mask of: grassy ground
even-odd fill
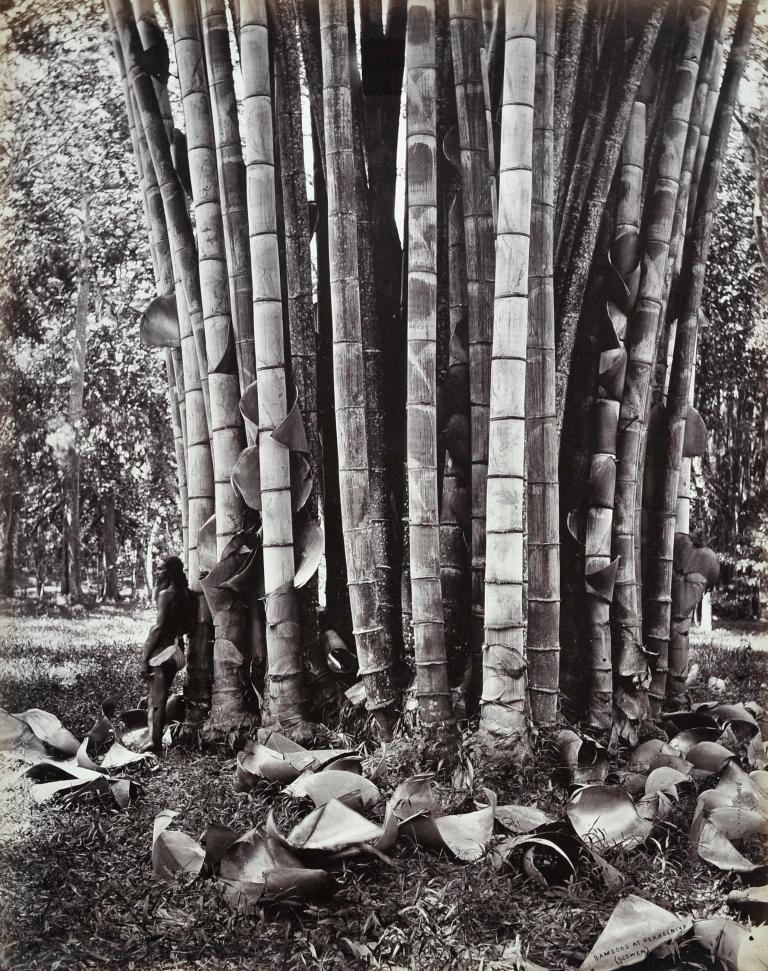
[[[151,867],[151,832],[154,815],[166,807],[179,811],[178,827],[197,837],[212,820],[243,828],[263,822],[277,792],[268,786],[245,795],[232,792],[233,753],[174,749],[158,769],[142,776],[143,796],[124,813],[88,808],[32,807],[25,783],[17,783],[4,794],[0,894],[0,967],[11,969],[125,968],[130,969],[336,969],[366,967],[431,969],[513,967],[516,953],[550,969],[577,967],[602,930],[617,897],[587,881],[542,891],[516,867],[499,873],[488,864],[460,865],[422,851],[403,841],[394,849],[394,868],[381,862],[351,863],[336,872],[337,893],[320,906],[266,908],[257,918],[233,915],[209,880],[174,887],[157,882]],[[77,737],[87,732],[104,697],[112,694],[120,708],[133,706],[140,695],[137,653],[151,616],[145,612],[104,608],[75,616],[24,616],[17,614],[0,619],[0,705],[13,712],[36,706],[57,714]],[[695,796],[684,798],[662,840],[613,861],[627,876],[627,889],[667,908],[699,917],[725,913],[725,895],[739,880],[687,860],[687,832]],[[709,675],[726,679],[725,699],[764,698],[768,672],[768,656],[743,647],[733,650],[703,644],[695,650],[700,674],[694,690],[703,700]],[[501,802],[521,802],[561,815],[568,793],[551,783],[551,767],[544,759],[538,769],[491,781]],[[663,964],[649,960],[644,967],[708,967],[701,954],[683,953]]]

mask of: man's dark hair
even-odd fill
[[[173,555],[166,555],[161,558],[161,564],[165,569],[165,576],[162,583],[158,583],[157,588],[157,593],[171,586],[175,586],[180,590],[188,590],[188,581],[184,569],[183,561],[177,556]]]

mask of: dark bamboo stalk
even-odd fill
[[[556,356],[556,399],[558,435],[562,429],[567,389],[581,308],[592,263],[603,210],[623,144],[632,107],[661,25],[668,0],[657,0],[651,7],[635,45],[632,58],[625,65],[623,79],[617,96],[611,107],[611,118],[606,127],[607,132],[583,208],[583,217],[568,266],[556,265],[556,303],[558,307],[559,329]]]
[[[719,184],[738,90],[744,70],[756,14],[757,0],[742,0],[721,89],[703,168],[691,234],[686,243],[680,282],[682,311],[678,321],[665,418],[663,477],[657,514],[654,520],[655,555],[650,565],[648,600],[648,646],[658,657],[656,670],[658,677],[653,687],[662,699],[666,688],[667,652],[670,634],[672,570],[679,478],[697,336],[699,317]]]
[[[462,195],[465,223],[465,253],[467,261],[467,307],[469,347],[472,476],[471,548],[472,566],[471,648],[479,668],[483,637],[484,614],[486,485],[488,461],[491,337],[495,275],[493,213],[489,176],[488,136],[480,58],[480,0],[449,0],[449,5],[462,175]]]
[[[372,531],[369,515],[370,471],[366,433],[362,327],[360,305],[351,82],[346,0],[320,0],[320,29],[323,58],[323,92],[329,208],[329,245],[333,330],[334,382],[341,500],[350,600],[361,674],[366,687],[368,708],[376,715],[383,733],[388,734],[391,727],[391,710],[396,698],[391,678],[392,657],[387,648],[376,599]]]
[[[536,85],[533,136],[533,163],[526,389],[526,446],[528,458],[527,494],[528,622],[527,642],[531,712],[535,725],[551,725],[556,721],[558,707],[560,598],[559,501],[555,399],[555,327],[553,269],[554,175],[553,163],[555,71],[554,40],[555,12],[552,0],[538,0],[536,25]]]
[[[641,430],[646,417],[646,402],[653,368],[658,330],[662,325],[663,289],[688,126],[701,56],[711,9],[711,0],[698,0],[688,7],[683,43],[670,90],[670,100],[663,131],[664,146],[646,203],[646,228],[639,295],[629,324],[627,375],[620,412],[617,456],[616,499],[613,521],[613,554],[621,557],[611,612],[615,669],[619,677],[628,679],[646,676],[648,664],[642,641],[638,567],[635,545],[637,480],[641,475]]]

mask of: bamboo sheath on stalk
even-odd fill
[[[387,645],[386,650],[392,653],[401,621],[397,604],[400,578],[396,569],[393,519],[389,502],[391,490],[387,456],[387,442],[388,432],[393,445],[398,436],[395,429],[399,424],[398,408],[390,409],[389,429],[385,427],[385,403],[389,397],[384,392],[383,380],[384,370],[382,311],[377,290],[375,262],[384,255],[374,252],[372,212],[384,201],[373,197],[368,187],[363,143],[364,119],[362,87],[355,57],[350,56],[350,72],[352,103],[352,119],[357,225],[358,262],[364,371],[366,388],[366,419],[369,465],[369,509],[374,548],[374,565],[379,611]],[[392,374],[394,400],[402,400],[405,388],[394,390],[394,381],[402,369],[398,368]],[[394,447],[396,459],[392,467],[396,470],[404,468],[404,456]],[[350,45],[354,50],[353,18],[348,23]]]
[[[629,122],[631,110],[659,34],[669,0],[656,0],[648,11],[633,48],[632,58],[625,64],[618,94],[608,102],[610,117],[605,127],[606,136],[599,157],[593,158],[594,166],[588,192],[582,200],[582,210],[579,223],[573,217],[572,225],[578,225],[567,265],[555,262],[556,301],[559,323],[556,357],[556,406],[558,439],[562,431],[568,386],[581,311],[594,256],[602,216]]]
[[[296,20],[292,3],[288,0],[272,0],[273,44],[275,67],[276,115],[280,156],[286,259],[286,280],[291,372],[306,434],[312,487],[301,515],[303,521],[318,522],[318,491],[322,478],[322,460],[318,424],[318,370],[312,285],[311,235],[304,160],[300,81],[301,67]],[[316,575],[298,591],[301,646],[305,677],[305,694],[315,713],[322,713],[323,707],[336,699],[337,689],[320,648],[318,606],[318,579]]]
[[[669,318],[676,312],[679,298],[678,288],[685,238],[687,213],[697,152],[704,130],[711,126],[711,118],[707,119],[706,110],[712,83],[719,89],[721,66],[717,48],[721,46],[721,33],[724,20],[725,4],[719,1],[714,8],[708,25],[691,112],[675,209],[670,249],[667,261],[664,289],[665,294],[663,315],[666,319],[666,327],[658,327],[654,389],[649,388],[649,395],[660,393],[662,384],[666,398],[677,325],[677,321]],[[640,565],[635,568],[645,576],[652,556],[650,532],[644,521],[653,514],[655,482],[660,473],[657,461],[644,461],[648,443],[648,429],[644,427],[641,464],[644,469],[643,481],[638,477],[636,503],[635,550],[642,553]],[[643,616],[644,634],[652,654],[658,655],[649,688],[649,697],[652,713],[657,716],[663,707],[668,664],[665,647],[659,652],[651,621],[651,610],[644,604]],[[688,652],[681,642],[688,637],[679,628],[680,624],[672,624],[671,636],[675,638],[677,654]],[[671,595],[673,599],[684,594],[685,584],[675,583]],[[681,605],[672,603],[672,610],[675,617]],[[650,445],[657,452],[660,443],[657,439]],[[650,406],[646,405],[646,421],[650,421]],[[663,343],[666,336],[668,344],[665,357]],[[683,460],[690,471],[690,458]],[[646,482],[650,488],[645,496]]]
[[[239,382],[241,394],[254,381],[256,376],[253,327],[253,314],[245,170],[242,153],[227,20],[223,0],[200,0],[206,70],[215,142],[220,201],[229,283],[230,303],[236,346]]]
[[[529,246],[531,225],[532,153],[536,53],[536,0],[506,0],[505,78],[502,105],[498,220],[491,383],[487,503],[487,560],[485,578],[485,643],[483,651],[483,691],[481,703],[481,729],[522,754],[527,749],[525,629],[523,594],[523,525],[525,454],[526,351],[527,339]]]
[[[150,206],[148,181],[146,175],[131,93],[118,36],[113,29],[113,46],[124,97],[131,144],[137,171],[146,227],[148,234],[156,288],[158,295],[169,296],[173,293],[173,274],[164,219],[156,227],[153,213],[162,215],[162,203],[156,181],[151,189],[156,197],[154,209]],[[172,349],[167,347],[164,354],[176,461],[180,514],[182,530],[182,558],[186,569],[188,558],[188,507],[186,453],[184,442],[186,432],[182,424],[183,383],[181,401],[174,368]],[[107,6],[107,18],[111,21],[111,12]],[[148,150],[144,146],[144,157],[148,158]]]
[[[591,661],[590,701],[587,722],[591,727],[603,730],[610,729],[612,723],[613,669],[611,650],[610,607],[618,562],[611,558],[611,530],[614,513],[616,484],[616,458],[619,411],[624,388],[627,358],[625,345],[628,319],[634,309],[639,273],[639,245],[642,210],[641,201],[646,132],[646,104],[638,99],[633,105],[624,145],[613,242],[610,252],[612,273],[607,281],[606,313],[615,337],[615,346],[601,353],[598,377],[599,396],[593,410],[595,436],[590,468],[585,549],[585,586]]]
[[[211,423],[208,383],[208,366],[197,260],[192,258],[192,252],[196,252],[194,235],[191,230],[186,198],[179,179],[175,179],[177,191],[171,191],[170,183],[162,181],[158,175],[162,188],[168,223],[172,239],[178,230],[180,245],[173,255],[176,276],[181,275],[198,362],[198,368],[209,434]],[[154,92],[154,105],[158,113],[166,137],[163,143],[163,153],[167,144],[169,165],[175,172],[178,161],[174,154],[175,132],[166,80],[162,82],[144,72],[147,82]],[[160,29],[155,16],[154,6],[150,0],[131,0],[136,27],[136,39],[137,49],[159,44]],[[147,135],[149,143],[161,137],[157,125],[151,134]]]
[[[417,697],[424,726],[439,726],[444,733],[451,719],[451,701],[448,682],[440,566],[437,463],[436,383],[437,322],[437,174],[435,26],[434,0],[408,0],[406,37],[408,272],[407,465],[409,516],[410,566]]]
[[[488,132],[485,113],[485,101],[480,56],[480,33],[482,29],[479,0],[449,0],[449,15],[451,31],[462,177],[462,196],[465,224],[465,252],[467,263],[467,308],[469,343],[471,444],[471,618],[470,643],[477,668],[483,639],[483,618],[486,528],[486,483],[488,472],[488,443],[490,384],[491,337],[493,315],[494,247],[493,209],[490,189]]]
[[[669,385],[663,442],[663,475],[658,510],[653,522],[654,556],[649,567],[649,633],[657,646],[660,660],[666,661],[671,622],[672,567],[680,470],[685,433],[701,303],[718,189],[738,88],[743,72],[756,14],[756,0],[742,0],[705,158],[690,237],[686,241],[680,282],[681,312],[678,322]],[[660,680],[657,687],[660,694],[667,688]]]
[[[231,484],[232,469],[245,444],[245,434],[238,406],[240,395],[229,298],[229,278],[226,259],[215,146],[198,9],[186,0],[171,0],[170,5],[176,61],[185,121],[190,177],[194,205],[207,359],[209,363],[209,390],[215,490],[216,558],[221,557],[242,524],[244,505]],[[247,640],[243,612],[237,605],[214,614],[215,640],[213,650],[213,685],[209,730],[220,731],[230,728],[242,718],[242,694],[241,673]]]
[[[182,522],[184,527],[185,562],[198,605],[198,626],[190,640],[187,655],[187,673],[184,691],[188,721],[201,725],[211,701],[211,617],[198,583],[197,540],[199,529],[213,511],[213,474],[208,435],[197,369],[197,359],[188,318],[177,310],[186,306],[177,282],[176,288],[177,314],[186,339],[186,367],[197,387],[187,401],[184,382],[184,345],[166,350],[166,362],[169,378],[174,383],[179,414],[182,449],[176,436],[177,459],[181,500],[187,508],[186,519],[182,511]],[[138,122],[141,117],[131,86],[126,85],[126,109],[135,133],[135,147],[145,190],[150,238],[152,242],[159,291],[162,296],[173,292],[174,278],[178,278],[168,235],[165,209],[144,125]],[[120,69],[124,72],[121,44],[116,30],[116,48]],[[162,145],[166,143],[164,131],[154,126]],[[130,25],[130,10],[124,12]]]
[[[189,541],[188,564],[190,587],[200,593],[197,537],[200,529],[213,513],[213,471],[207,422],[198,364],[198,353],[191,325],[191,308],[200,306],[199,279],[197,269],[197,254],[184,198],[170,156],[170,149],[152,85],[137,56],[140,43],[128,0],[110,0],[131,87],[149,156],[144,167],[148,179],[151,166],[161,193],[174,273],[183,365],[187,438],[187,475],[189,514]]]
[[[386,734],[390,729],[390,710],[396,699],[391,677],[392,658],[387,649],[377,604],[373,560],[373,540],[368,508],[370,490],[366,424],[362,336],[358,274],[357,224],[347,15],[346,0],[320,0],[320,25],[323,68],[323,103],[327,184],[333,339],[333,359],[339,482],[351,611],[361,675],[365,684],[369,709],[378,712],[379,724]]]
[[[643,269],[637,302],[629,323],[627,376],[620,411],[617,455],[616,500],[613,521],[613,554],[621,557],[615,586],[611,615],[616,673],[622,677],[645,677],[648,665],[642,642],[638,565],[635,546],[637,482],[642,475],[642,428],[647,419],[647,402],[659,327],[663,326],[664,285],[683,157],[698,68],[711,8],[711,0],[696,0],[687,8],[683,45],[671,83],[669,106],[662,133],[662,150],[658,159],[658,168],[651,181],[645,206],[645,241],[642,263]]]
[[[536,25],[536,82],[533,139],[533,155],[538,163],[533,166],[526,387],[527,518],[528,589],[527,593],[529,688],[532,718],[535,724],[548,725],[555,723],[558,708],[560,597],[559,512],[558,465],[555,401],[555,326],[553,272],[554,176],[553,162],[554,60],[555,9],[551,0],[538,0]]]
[[[242,501],[230,484],[232,467],[245,444],[244,429],[238,406],[240,396],[232,345],[234,341],[230,308],[223,227],[218,186],[216,157],[199,18],[196,5],[184,0],[170,0],[174,44],[186,130],[188,155],[195,214],[201,293],[207,354],[210,370],[208,378],[211,407],[211,430],[214,470],[217,553],[219,557],[241,525],[243,510]]]
[[[262,541],[266,602],[267,680],[265,686],[263,718],[290,728],[302,721],[301,660],[296,594],[294,587],[294,557],[289,450],[272,435],[288,414],[284,348],[281,286],[278,248],[269,45],[265,0],[243,0],[240,9],[240,34],[244,103],[247,188],[258,405],[258,436],[262,522]]]

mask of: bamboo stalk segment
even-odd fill
[[[243,159],[230,49],[229,32],[223,0],[200,0],[206,69],[215,141],[220,200],[228,274],[232,321],[235,337],[239,380],[241,394],[254,381],[256,375],[253,330],[253,315],[245,169]]]
[[[293,586],[294,558],[289,450],[272,435],[288,413],[283,330],[282,301],[277,231],[275,170],[267,15],[264,0],[242,0],[240,7],[240,29],[245,121],[245,147],[258,407],[258,436],[262,517],[262,541],[266,600],[268,681],[264,691],[269,720],[288,727],[302,722],[301,675],[302,671],[296,596]]]
[[[345,0],[320,0],[320,27],[323,69],[323,104],[327,182],[330,271],[332,311],[334,384],[340,494],[350,602],[360,670],[366,688],[368,708],[377,713],[382,731],[389,733],[391,716],[388,711],[397,699],[391,678],[392,658],[386,648],[383,627],[378,612],[373,561],[373,540],[368,507],[370,486],[367,441],[361,317],[358,272],[357,226],[347,13]]]
[[[483,652],[483,693],[481,703],[481,729],[523,753],[527,747],[525,634],[526,626],[523,599],[523,524],[525,453],[525,416],[529,247],[531,226],[532,160],[536,50],[536,1],[506,0],[505,80],[502,106],[498,225],[491,384],[487,506],[487,558],[485,580],[485,644]]]
[[[444,435],[446,450],[440,518],[440,559],[446,642],[450,662],[460,665],[465,705],[472,671],[466,645],[469,630],[468,619],[470,604],[468,547],[470,502],[469,477],[469,457],[465,442],[462,456],[460,430],[467,436],[469,420],[468,360],[466,342],[466,265],[464,246],[462,207],[459,189],[451,201],[448,211],[448,273],[450,333],[448,375],[442,392],[450,385],[452,396]],[[448,435],[451,421],[454,427]]]
[[[647,420],[647,401],[662,314],[663,290],[686,138],[699,64],[711,8],[711,0],[697,0],[686,9],[684,41],[671,83],[669,106],[662,132],[663,149],[659,154],[656,171],[651,180],[646,206],[646,229],[639,294],[629,326],[627,375],[620,412],[617,456],[616,501],[613,520],[613,554],[621,557],[615,588],[611,616],[616,673],[623,678],[645,677],[649,665],[643,648],[636,534],[637,493],[643,442],[642,427]]]
[[[213,175],[217,169],[216,152],[206,76],[201,27],[197,7],[186,0],[169,0],[176,58],[187,137],[187,150],[197,232],[201,290],[207,358],[210,366],[209,383],[212,446],[215,483],[215,518],[217,559],[221,557],[242,524],[244,504],[231,484],[232,469],[245,444],[245,434],[238,407],[240,395],[229,298],[229,284],[218,181]],[[241,672],[246,646],[243,611],[236,608],[214,612],[213,680],[210,718],[206,732],[215,733],[230,729],[243,719]]]
[[[554,45],[555,9],[550,0],[538,0],[536,26],[536,81],[533,138],[533,158],[531,232],[526,388],[527,514],[527,547],[528,581],[527,600],[529,687],[532,718],[536,725],[550,725],[555,722],[558,710],[560,597],[559,508],[558,461],[555,398],[555,321],[553,275],[554,185],[553,151],[554,85],[555,76]]]
[[[210,177],[216,170],[216,154],[204,62],[201,31],[197,8],[185,0],[170,0],[175,52],[187,135],[187,147],[196,221],[202,305],[204,321],[207,357],[210,365],[209,385],[214,466],[217,553],[219,557],[241,525],[244,506],[230,485],[232,467],[245,445],[244,431],[238,408],[239,388],[232,352],[233,334],[229,298],[227,265],[224,247],[224,234],[217,180]]]
[[[689,411],[689,402],[702,297],[718,188],[739,84],[743,73],[756,15],[756,0],[742,0],[726,67],[703,168],[691,234],[686,241],[680,285],[682,310],[678,322],[665,419],[663,479],[653,531],[654,555],[649,567],[649,583],[647,611],[649,645],[657,651],[659,676],[654,687],[662,699],[666,690],[666,677],[671,620],[671,599],[674,545],[680,470]]]
[[[119,38],[113,28],[113,46],[122,86],[131,143],[136,166],[146,225],[150,241],[150,248],[157,293],[166,297],[173,292],[173,272],[162,205],[158,186],[153,178],[151,186],[145,170],[145,160],[149,161],[148,150],[145,143],[142,151],[143,128],[140,134],[137,128],[135,111]],[[182,560],[188,569],[188,546],[189,542],[187,473],[185,441],[186,433],[183,405],[183,373],[176,374],[172,349],[167,347],[164,354],[175,452],[182,536]],[[111,12],[107,4],[106,9],[108,19],[112,20]],[[150,191],[153,197],[150,203]]]
[[[451,702],[448,682],[440,565],[437,460],[436,386],[437,320],[437,176],[435,10],[433,0],[408,0],[406,43],[408,260],[407,474],[408,480],[410,565],[417,696],[421,718],[425,726],[440,726],[444,733],[451,719]]]
[[[322,480],[322,455],[318,425],[318,371],[312,281],[311,233],[304,158],[301,101],[301,63],[298,38],[298,26],[291,0],[273,0],[270,10],[274,36],[276,119],[280,156],[285,242],[286,281],[291,370],[307,439],[311,488],[301,519],[316,523],[318,516],[318,488]],[[298,593],[302,654],[306,684],[306,694],[314,712],[319,714],[336,700],[337,688],[320,647],[318,603],[318,580],[315,575]],[[294,514],[295,529],[301,528]]]
[[[611,538],[616,486],[616,458],[619,411],[625,383],[627,322],[633,311],[638,292],[640,231],[642,211],[641,201],[646,137],[646,105],[639,100],[634,103],[624,144],[614,238],[610,256],[614,276],[608,285],[614,290],[605,307],[614,333],[614,346],[601,354],[598,378],[599,396],[594,408],[595,438],[590,471],[589,506],[585,547],[585,579],[591,662],[590,698],[587,724],[594,729],[609,730],[612,722],[613,668],[611,651],[610,606],[613,596],[613,582],[600,586],[597,579],[615,578],[618,562],[612,559]]]
[[[493,207],[490,190],[488,129],[485,112],[486,105],[480,56],[482,27],[479,0],[448,0],[454,68],[462,179],[462,199],[464,207],[467,272],[467,309],[470,352],[471,482],[471,648],[478,661],[482,643],[485,563],[486,511],[486,480],[488,472],[488,434],[493,307],[494,255]]]
[[[207,420],[199,368],[198,354],[187,297],[189,292],[201,315],[197,255],[184,199],[170,157],[170,150],[152,85],[138,58],[138,38],[130,4],[125,0],[109,0],[120,42],[132,93],[143,130],[143,142],[147,147],[147,157],[144,167],[149,186],[154,178],[161,193],[175,280],[177,310],[180,329],[184,387],[189,517],[189,541],[188,564],[190,585],[195,592],[200,592],[197,541],[198,531],[213,513],[213,472]],[[148,190],[150,205],[156,197]]]

